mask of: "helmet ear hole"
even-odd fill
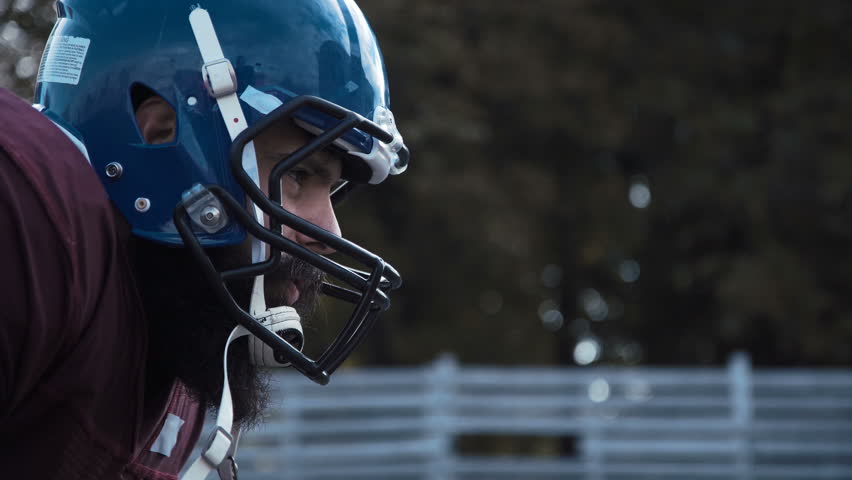
[[[174,143],[176,138],[176,117],[175,108],[153,90],[140,83],[135,83],[131,86],[130,98],[133,108],[137,128],[141,141],[147,144],[156,145]]]
[[[153,89],[141,83],[136,82],[131,85],[130,90],[130,97],[134,113],[137,112],[141,104],[148,99],[155,96],[159,96]]]

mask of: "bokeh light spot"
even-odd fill
[[[20,12],[29,12],[33,8],[34,4],[34,0],[15,0],[13,6],[13,10]],[[0,6],[0,13],[5,9]],[[0,2],[1,4],[5,2]]]
[[[588,389],[588,395],[591,400],[596,403],[602,403],[609,399],[610,395],[610,387],[607,381],[601,378],[599,378],[591,382]]]
[[[631,184],[628,195],[631,205],[636,208],[643,209],[648,207],[651,202],[651,192],[649,186],[643,180],[638,180]]]
[[[18,78],[25,79],[32,77],[36,72],[37,64],[35,60],[32,56],[25,56],[18,60],[15,67],[15,73]]]
[[[597,321],[601,321],[607,318],[609,311],[609,306],[600,293],[596,289],[584,289],[580,294],[580,304],[591,320]]]
[[[11,44],[15,44],[18,39],[21,35],[22,31],[18,25],[14,20],[9,20],[0,30],[0,38]]]
[[[579,365],[588,365],[599,359],[600,355],[600,345],[597,340],[590,338],[579,341],[575,346],[573,354],[575,362]]]
[[[542,325],[547,331],[554,332],[560,330],[564,324],[564,317],[562,313],[558,310],[549,310],[541,316]]]
[[[625,260],[619,265],[618,269],[618,273],[620,277],[623,281],[627,283],[631,283],[635,282],[639,279],[640,275],[640,265],[637,261],[633,260]]]

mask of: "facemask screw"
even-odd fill
[[[147,212],[150,208],[150,200],[147,198],[141,197],[136,199],[135,203],[135,207],[138,212],[143,213]]]
[[[123,168],[121,164],[116,162],[112,162],[105,166],[105,172],[106,176],[112,180],[118,180],[122,176],[123,172]]]
[[[219,223],[221,218],[221,214],[220,210],[216,207],[212,206],[207,206],[201,211],[200,219],[202,223],[208,226],[217,226]]]

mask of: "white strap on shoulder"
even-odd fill
[[[227,360],[229,347],[232,342],[241,337],[250,334],[243,326],[237,326],[231,333],[226,343],[223,362],[224,376],[223,390],[216,421],[216,428],[207,439],[206,445],[202,449],[201,455],[192,463],[190,467],[181,478],[181,480],[203,480],[213,471],[218,469],[234,452],[232,445],[236,446],[232,435],[233,421],[233,406],[228,376]]]
[[[227,130],[232,141],[247,128],[247,123],[236,93],[237,89],[237,80],[235,72],[229,60],[225,57],[208,12],[199,6],[193,9],[189,16],[189,21],[203,61],[201,71],[205,85],[210,95],[215,98]],[[243,326],[237,326],[231,333],[226,343],[223,362],[224,376],[222,396],[216,422],[216,429],[208,439],[200,457],[196,459],[181,478],[183,480],[204,480],[210,472],[219,468],[228,457],[234,455],[236,444],[232,435],[233,419],[233,407],[227,369],[227,354],[230,344],[236,339],[250,334]],[[246,146],[243,156],[244,167],[255,183],[259,185],[257,161],[252,141]],[[252,248],[254,257],[263,257],[265,252],[262,244],[255,239]],[[262,215],[259,208],[255,206],[255,217],[260,221]],[[260,285],[261,296],[263,282],[261,276]]]
[[[230,61],[225,57],[208,12],[198,6],[189,15],[190,23],[203,60],[202,75],[209,94],[215,98],[232,142],[248,126],[237,95],[237,78]],[[237,326],[230,334],[225,347],[223,364],[224,372],[224,381],[221,401],[216,422],[216,428],[207,441],[200,456],[191,465],[180,480],[204,480],[213,470],[217,470],[229,457],[234,458],[239,431],[233,434],[233,407],[227,369],[227,354],[229,345],[238,338],[249,335],[253,362],[263,365],[284,366],[274,361],[274,353],[271,348],[252,335],[243,326]],[[292,307],[280,307],[270,310],[266,306],[264,291],[264,276],[257,276],[254,281],[250,307],[250,314],[263,323],[265,327],[276,333],[292,330],[302,333],[298,315]],[[249,142],[244,149],[242,159],[243,167],[256,185],[260,186],[257,159],[253,142]],[[252,237],[252,260],[256,263],[266,259],[266,244]],[[263,223],[263,215],[258,206],[254,204],[254,213],[256,221]]]

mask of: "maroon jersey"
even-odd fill
[[[204,413],[177,381],[164,405],[146,406],[160,415],[145,415],[144,373],[147,347],[147,329],[126,252],[129,230],[112,206],[94,171],[75,145],[49,119],[12,94],[0,88],[0,463],[4,478],[37,479],[175,479],[199,435]]]

